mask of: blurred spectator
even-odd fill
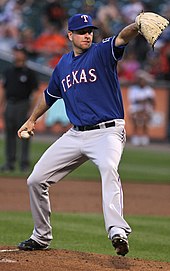
[[[5,22],[14,26],[19,26],[21,24],[22,20],[21,5],[22,5],[21,1],[17,0],[9,0],[7,1],[3,1],[3,6],[1,2],[0,18],[0,22]]]
[[[20,32],[19,41],[19,42],[23,44],[27,52],[27,57],[31,60],[36,61],[36,59],[38,56],[38,52],[36,52],[34,46],[35,38],[35,34],[33,29],[28,27],[26,27]]]
[[[160,58],[159,56],[160,64],[160,79],[170,81],[170,40],[169,40],[161,47],[160,52]]]
[[[18,37],[18,32],[16,35],[16,31],[12,31],[15,30],[4,23],[1,23],[0,28],[0,48],[1,52],[11,53],[12,49],[13,46],[17,43]]]
[[[3,77],[3,91],[1,94],[0,100],[1,104],[0,105],[1,109],[4,108],[4,114],[5,136],[5,164],[1,167],[0,171],[13,171],[15,168],[15,163],[18,155],[20,169],[24,171],[28,169],[29,165],[29,156],[30,140],[23,140],[20,144],[20,156],[16,153],[17,149],[17,131],[27,118],[30,111],[32,111],[36,99],[31,99],[38,87],[38,83],[34,72],[26,67],[26,63],[27,57],[25,49],[22,44],[18,44],[13,48],[14,61],[13,65],[4,72]]]
[[[131,143],[134,145],[148,145],[150,141],[149,134],[149,124],[151,120],[153,112],[155,105],[155,93],[154,89],[150,86],[150,83],[153,82],[151,76],[147,73],[143,71],[139,70],[136,74],[136,84],[129,87],[128,89],[129,111],[130,118],[132,122],[133,130],[133,134],[131,138]]]
[[[108,0],[106,5],[102,5],[98,10],[96,16],[96,18],[99,22],[106,33],[106,37],[110,36],[119,32],[120,28],[122,28],[122,18],[120,13],[118,4],[117,0]]]
[[[94,0],[84,0],[86,1],[82,1],[81,5],[81,9],[80,12],[85,14],[89,14],[93,19],[95,22],[97,9],[96,5],[96,1]]]
[[[10,31],[14,33],[12,34],[16,37],[18,36],[18,32],[20,27],[21,27],[23,22],[23,18],[22,9],[23,1],[19,0],[10,0],[8,1],[7,1],[4,7],[3,11],[0,15],[0,21],[2,25],[3,28],[3,24],[4,25],[9,28],[10,28]]]
[[[157,80],[161,79],[160,68],[160,67],[159,50],[155,49],[155,50],[150,52],[149,54],[148,52],[147,58],[145,62],[144,69],[156,80]]]
[[[44,9],[44,16],[47,22],[47,23],[56,25],[58,29],[62,29],[63,27],[63,23],[67,18],[67,14],[66,9],[63,7],[62,2],[64,1],[58,0],[47,0]]]
[[[125,55],[124,60],[121,60],[118,65],[118,73],[120,80],[121,83],[133,83],[135,80],[135,74],[140,67],[140,63],[139,62],[136,58],[136,56],[134,52],[132,51],[127,51]]]
[[[144,10],[144,6],[142,2],[143,1],[135,0],[130,0],[128,4],[122,5],[121,13],[122,11],[122,16],[124,16],[125,22],[128,24],[134,22],[135,19],[138,14]]]
[[[170,4],[169,0],[165,1],[164,3],[160,4],[160,12],[162,15],[163,16],[167,18],[169,21],[170,19]]]
[[[12,48],[17,42],[19,38],[19,36],[20,30],[23,24],[23,5],[25,1],[23,0],[8,0],[10,1],[5,1],[3,8],[1,9],[0,16],[0,49],[6,52],[12,53],[11,52]]]
[[[147,59],[147,57],[148,53],[152,51],[151,48],[151,47],[142,35],[138,35],[135,39],[134,42],[131,47],[132,49],[135,53],[137,59],[141,64],[141,66],[144,66]]]
[[[67,52],[68,46],[68,40],[66,36],[62,35],[59,31],[58,27],[54,25],[49,25],[47,29],[44,30],[35,40],[32,45],[33,50],[38,54],[39,62],[41,62],[44,64],[50,64],[50,61],[52,61],[53,57],[57,57],[56,62],[57,63],[53,63],[56,61],[51,62],[54,64],[52,65],[57,64],[58,61],[65,52]]]
[[[128,24],[134,22],[134,21],[136,17],[140,12],[144,11],[144,5],[142,1],[138,0],[130,0],[127,4],[123,5],[122,6],[121,13],[122,11],[122,16],[124,17],[126,24]]]

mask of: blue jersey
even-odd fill
[[[63,98],[65,105],[68,117],[71,123],[78,126],[90,125],[94,125],[98,123],[115,119],[124,119],[124,112],[121,92],[117,74],[117,61],[121,59],[124,51],[125,46],[115,47],[115,37],[110,37],[99,43],[93,43],[91,47],[87,51],[80,55],[75,57],[73,51],[63,56],[55,68],[51,77],[48,87],[45,91],[45,96],[46,102],[50,107],[58,98]]]

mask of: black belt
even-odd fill
[[[74,129],[78,131],[87,131],[97,129],[99,129],[113,127],[115,126],[115,121],[111,121],[113,122],[108,122],[100,124],[95,125],[83,126],[74,126]]]

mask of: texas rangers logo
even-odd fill
[[[64,92],[67,92],[72,86],[76,84],[89,83],[93,83],[97,81],[97,74],[95,69],[93,68],[90,69],[86,71],[87,70],[83,69],[74,71],[73,70],[71,74],[66,75],[66,77],[61,81]]]
[[[83,18],[85,23],[89,22],[88,21],[88,15],[82,15],[81,18]]]

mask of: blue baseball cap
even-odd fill
[[[82,29],[88,27],[90,27],[94,29],[98,29],[99,28],[93,25],[91,16],[90,16],[86,14],[75,14],[75,15],[71,17],[68,21],[68,30],[72,31]]]

